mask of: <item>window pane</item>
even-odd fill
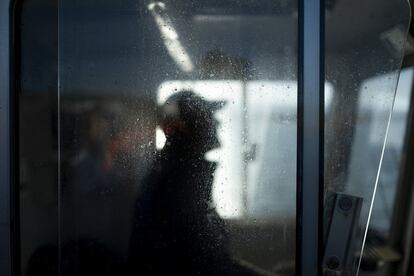
[[[348,248],[335,248],[339,250],[347,250],[336,254],[344,254],[344,258],[340,260],[340,267],[355,274],[364,248],[367,228],[372,210],[372,203],[377,189],[383,154],[383,150],[396,89],[399,70],[401,65],[410,15],[408,0],[391,1],[375,1],[375,5],[368,1],[359,1],[347,6],[340,1],[331,1],[326,18],[326,79],[334,85],[331,109],[326,108],[325,141],[325,224],[327,231],[327,247],[330,239],[347,239],[349,233],[334,233],[328,229],[334,229],[335,218],[333,199],[336,194],[362,198],[362,206],[357,222],[353,228],[355,233],[347,244]],[[340,24],[346,18],[348,24]],[[352,223],[352,219],[348,218],[346,223]]]
[[[69,275],[122,275],[121,271],[147,274],[208,275],[263,275],[267,273],[293,275],[295,267],[297,55],[297,1],[214,1],[123,1],[107,0],[99,1],[59,1],[56,45],[42,31],[41,20],[51,20],[46,16],[40,16],[34,6],[25,5],[24,19],[23,36],[27,41],[46,40],[55,52],[45,66],[51,70],[43,75],[29,74],[44,66],[42,62],[48,54],[24,45],[26,68],[21,72],[28,80],[21,92],[21,117],[26,130],[20,138],[27,149],[20,157],[26,197],[22,196],[22,267],[31,275],[42,273]],[[36,148],[29,146],[27,141],[34,137],[43,143]],[[41,164],[46,172],[35,177],[35,164]],[[34,191],[43,191],[45,196],[35,201]],[[41,8],[48,1],[31,1]],[[44,119],[40,122],[32,115],[37,112]],[[49,163],[35,161],[40,157],[49,159]],[[47,87],[47,78],[57,81]],[[39,217],[50,217],[50,221],[42,222]],[[34,132],[35,128],[42,129],[42,134]],[[30,216],[39,224],[30,223]]]
[[[382,167],[377,189],[377,195],[373,206],[372,215],[370,223],[370,229],[377,233],[380,237],[384,239],[388,238],[390,233],[393,208],[395,204],[395,197],[397,189],[401,161],[403,154],[404,146],[411,94],[413,84],[414,68],[410,67],[402,70],[399,76],[395,98],[387,141],[386,141]],[[376,81],[373,79],[366,82]]]
[[[387,140],[385,146],[382,166],[377,186],[377,190],[373,207],[372,208],[365,248],[361,265],[361,270],[373,273],[385,273],[393,263],[401,258],[401,254],[394,248],[390,245],[393,241],[393,236],[396,236],[394,229],[400,226],[394,222],[395,208],[399,208],[396,195],[401,184],[401,170],[404,153],[404,144],[406,136],[407,121],[409,116],[410,101],[413,81],[413,67],[402,69],[398,79],[398,83]],[[372,252],[388,252],[386,259],[388,262],[382,261],[377,254],[372,254]],[[378,82],[378,77],[366,81],[367,83]],[[371,107],[372,111],[376,113],[383,112],[380,109]],[[389,76],[385,75],[379,78],[386,78]],[[399,235],[397,239],[402,239]],[[378,143],[376,140],[373,144]],[[403,220],[407,220],[404,216]]]

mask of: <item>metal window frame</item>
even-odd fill
[[[316,276],[321,274],[323,206],[324,128],[324,37],[325,4],[324,0],[299,0],[298,5],[298,118],[297,163],[297,214],[296,275]],[[2,275],[18,275],[19,266],[18,219],[14,215],[18,214],[18,194],[13,191],[16,187],[17,183],[18,172],[14,166],[14,158],[18,158],[15,144],[18,140],[16,135],[17,121],[14,121],[17,104],[14,100],[13,69],[14,56],[12,50],[13,36],[13,25],[15,5],[17,1],[7,0],[0,0],[0,47],[0,124],[1,128],[0,137],[0,203],[0,237],[0,271]]]
[[[321,275],[321,265],[323,242],[323,213],[324,161],[324,83],[325,79],[324,66],[325,0],[300,0],[298,9],[299,13],[298,22],[298,106],[297,168],[297,221],[296,275],[313,276]]]
[[[12,90],[12,53],[12,16],[13,4],[11,0],[0,0],[0,92],[0,205],[0,273],[3,275],[12,275],[13,251],[12,240],[13,242],[13,226],[12,205],[12,182],[14,174],[12,173],[14,169],[12,159],[13,135],[12,137],[13,119],[11,108],[13,99]]]

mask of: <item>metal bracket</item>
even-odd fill
[[[325,252],[322,265],[324,275],[352,275],[352,271],[354,270],[355,252],[355,247],[359,222],[359,218],[362,205],[363,199],[359,197],[343,194],[336,194],[333,208],[332,217],[326,242]]]

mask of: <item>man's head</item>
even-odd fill
[[[204,153],[219,146],[217,134],[217,122],[213,114],[224,105],[224,102],[218,101],[208,101],[197,95],[193,91],[185,90],[177,93],[169,97],[164,104],[160,107],[159,122],[167,138],[167,143],[183,143],[198,153]]]

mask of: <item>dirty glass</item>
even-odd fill
[[[364,251],[364,261],[361,265],[361,269],[377,274],[384,273],[389,270],[389,266],[402,259],[401,251],[390,246],[395,238],[402,239],[396,230],[400,225],[396,222],[395,214],[398,214],[398,207],[399,203],[397,197],[400,189],[402,174],[402,168],[406,154],[406,142],[411,101],[412,93],[414,71],[413,66],[400,71],[393,110],[383,157],[383,162],[377,185],[377,191],[372,210],[365,250]],[[375,81],[375,79],[366,80],[368,82]],[[374,254],[377,252],[382,255]]]
[[[365,259],[360,254],[368,250],[370,240],[375,241],[374,227],[368,227],[373,207],[373,202],[378,188],[385,142],[389,128],[390,115],[393,107],[399,72],[404,54],[404,45],[410,17],[410,8],[407,0],[387,1],[374,1],[365,0],[356,2],[330,1],[326,15],[326,78],[333,86],[332,104],[326,105],[325,128],[325,239],[328,247],[331,239],[350,239],[346,248],[337,248],[336,255],[325,256],[325,260],[332,260],[324,264],[328,270],[340,271],[355,275],[359,270],[363,276]],[[335,197],[339,194],[352,199],[350,205],[341,205],[346,208],[361,199],[360,211],[351,216],[335,211]],[[348,232],[344,231],[340,233],[330,230],[335,229],[335,216],[342,216],[348,225],[353,225]],[[379,221],[376,217],[371,226],[378,225]],[[346,18],[347,24],[340,23]]]
[[[413,66],[401,70],[399,75],[398,82],[387,139],[385,146],[382,166],[378,182],[377,192],[372,211],[370,223],[370,229],[380,235],[383,239],[387,239],[390,234],[392,218],[393,208],[395,204],[395,198],[399,179],[400,167],[404,152],[404,145],[411,97],[412,93],[414,70]],[[367,85],[378,80],[376,77],[366,80]],[[387,78],[388,74],[380,77]]]
[[[167,1],[68,1],[32,0],[23,5],[22,39],[27,42],[22,46],[23,60],[20,97],[22,126],[20,164],[22,239],[22,274],[27,275],[123,275],[129,273],[141,273],[145,275],[294,275],[295,261],[296,182],[297,4],[295,0]]]
[[[57,47],[57,1],[19,1],[16,10],[19,19],[16,23],[20,32],[16,32],[16,40],[20,42],[20,47],[15,46],[16,63],[18,98],[18,158],[19,162],[18,179],[19,186],[17,189],[19,202],[18,206],[20,218],[18,222],[20,230],[16,231],[20,238],[20,249],[16,244],[15,253],[20,252],[20,272],[15,270],[16,275],[57,275],[53,274],[57,267],[58,257],[58,180],[58,152],[57,117],[58,81],[57,74],[58,70]]]

